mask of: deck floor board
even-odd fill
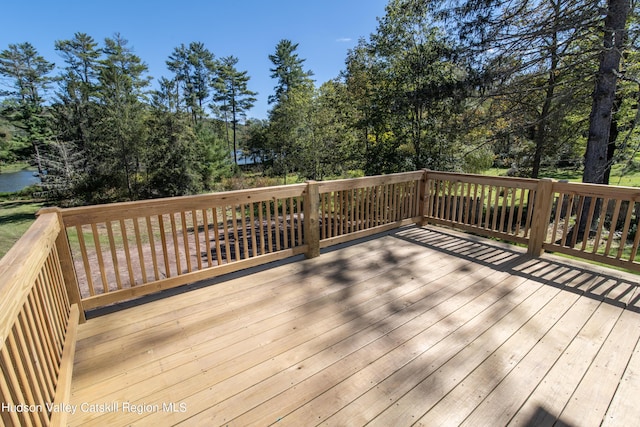
[[[318,258],[282,263],[220,278],[207,285],[192,286],[190,290],[93,318],[80,327],[70,402],[78,408],[68,425],[337,425],[519,425],[561,422],[572,425],[626,424],[639,415],[633,401],[640,388],[640,314],[638,310],[637,276],[548,255],[532,260],[521,248],[433,227],[408,227],[327,250]]]

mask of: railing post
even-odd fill
[[[56,240],[56,246],[60,262],[60,266],[65,284],[70,304],[77,304],[79,311],[79,323],[86,323],[85,311],[84,311],[77,278],[66,230],[62,216],[62,210],[56,206],[52,208],[43,208],[38,213],[56,213],[61,228]]]
[[[428,194],[428,177],[429,169],[422,169],[423,174],[422,178],[420,182],[419,196],[419,200],[418,215],[420,219],[416,224],[421,227],[426,223],[425,219],[426,211],[425,211]]]
[[[530,236],[528,246],[528,254],[535,257],[539,256],[544,252],[543,247],[546,237],[548,229],[548,224],[551,212],[553,193],[553,186],[554,180],[548,178],[544,178],[538,181],[534,203]]]
[[[320,247],[319,242],[320,238],[319,227],[319,184],[315,181],[311,180],[307,182],[307,188],[303,207],[304,211],[304,223],[305,239],[308,246],[308,250],[305,254],[307,258],[312,258],[320,256]]]

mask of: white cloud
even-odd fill
[[[336,42],[344,43],[347,42],[351,42],[352,40],[351,38],[347,37],[344,37],[336,39]]]

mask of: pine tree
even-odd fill
[[[250,78],[246,71],[240,72],[235,67],[238,61],[236,57],[231,56],[222,58],[218,69],[217,76],[214,82],[213,87],[216,93],[213,98],[215,102],[220,103],[219,109],[224,115],[225,123],[228,123],[227,114],[231,114],[231,121],[233,136],[233,156],[235,164],[238,165],[237,154],[237,128],[240,117],[246,117],[246,112],[253,107],[257,93],[253,92],[248,89],[248,82]]]

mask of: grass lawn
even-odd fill
[[[37,202],[26,202],[17,201],[13,202],[6,202],[0,203],[0,259],[26,231],[35,219],[35,214],[39,209],[43,207],[43,203]]]
[[[609,184],[611,185],[633,187],[640,187],[640,170],[636,170],[624,171],[624,165],[613,165]],[[540,174],[540,178],[552,178],[558,180],[566,180],[572,182],[582,182],[582,169],[543,169]],[[484,172],[483,175],[494,176],[507,176],[507,168],[491,168]]]
[[[37,169],[33,167],[27,162],[17,162],[15,163],[11,163],[7,164],[3,163],[0,163],[0,172],[4,173],[15,172],[16,172],[27,169],[31,170],[35,170]]]

